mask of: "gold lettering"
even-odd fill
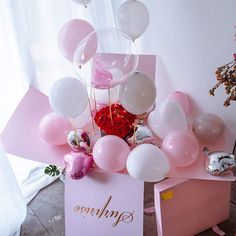
[[[109,197],[102,210],[101,211],[101,212],[98,217],[98,218],[102,218],[101,217],[106,209],[106,208],[110,202],[112,198],[112,196],[109,196]]]
[[[80,208],[79,206],[75,206],[74,209],[75,212],[77,212],[81,209]]]
[[[84,214],[89,214],[90,208],[88,207],[81,207],[80,212],[81,210],[81,214],[86,213]]]
[[[115,219],[119,214],[119,212],[117,211],[112,211],[110,212],[110,216],[111,218],[114,214]]]
[[[121,213],[116,222],[114,222],[112,226],[114,227],[118,225],[119,222],[129,223],[133,221],[133,215],[134,211],[132,212],[125,212]]]
[[[132,212],[128,212],[128,211],[119,213],[121,212],[113,210],[111,210],[111,211],[107,209],[110,202],[111,202],[112,198],[112,196],[109,196],[102,209],[96,208],[86,207],[76,206],[73,208],[75,213],[76,212],[79,213],[85,217],[85,215],[89,215],[94,216],[95,214],[97,218],[100,219],[101,217],[110,218],[114,218],[115,220],[115,222],[111,225],[114,227],[115,227],[121,222],[125,223],[129,223],[133,221],[134,215],[134,211]]]
[[[100,211],[100,209],[98,209],[90,208],[92,209],[91,212],[92,217],[94,214],[98,215]],[[95,212],[96,212],[96,213],[95,214]]]

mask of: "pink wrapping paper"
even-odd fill
[[[68,145],[60,146],[53,146],[45,142],[40,136],[38,130],[39,123],[43,116],[52,111],[49,104],[48,97],[31,87],[25,95],[15,111],[1,135],[1,139],[5,148],[8,153],[28,159],[40,162],[58,165],[62,165],[63,156],[70,151]],[[200,151],[200,156],[197,162],[190,166],[183,168],[176,168],[172,165],[167,177],[173,177],[197,179],[213,180],[232,181],[236,178],[231,174],[225,176],[219,177],[212,176],[206,172],[203,166],[204,158],[203,152]],[[138,67],[139,70],[147,74],[152,78],[155,78],[155,69],[156,57],[149,55],[141,55]],[[211,144],[210,149],[230,151],[232,150],[234,140],[227,134],[213,146]]]
[[[53,146],[45,142],[40,136],[38,130],[39,124],[41,120],[44,116],[52,111],[49,104],[48,97],[37,90],[31,87],[25,95],[3,131],[1,135],[1,139],[6,151],[7,152],[14,155],[39,162],[53,164],[58,165],[62,165],[63,157],[65,153],[69,152],[70,148],[66,145],[60,146]]]
[[[63,158],[64,154],[68,153],[70,149],[67,145],[59,146],[53,146],[45,142],[39,135],[38,128],[39,123],[42,117],[51,111],[51,110],[47,96],[32,88],[31,87],[22,100],[14,113],[10,119],[6,127],[1,135],[1,139],[6,151],[14,155],[40,162],[58,165],[62,165]],[[175,177],[197,179],[213,180],[232,181],[236,178],[231,174],[219,177],[212,176],[206,172],[203,166],[204,158],[202,153],[199,160],[191,166],[183,168],[176,168],[172,165],[168,177]],[[218,144],[220,148],[224,149],[224,143],[223,141]]]

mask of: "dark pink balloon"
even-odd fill
[[[60,30],[58,34],[58,46],[61,53],[64,57],[66,57],[69,61],[73,62],[74,52],[75,54],[76,49],[83,39],[92,32],[94,31],[94,29],[92,25],[87,22],[88,21],[77,19],[73,19],[75,20],[71,20],[64,25],[63,26]]]

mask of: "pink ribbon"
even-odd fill
[[[146,208],[144,210],[144,214],[150,216],[154,214],[155,212],[155,208],[153,205],[152,207]]]
[[[225,231],[224,233],[217,225],[215,226],[213,226],[212,229],[216,234],[222,236],[226,235]]]

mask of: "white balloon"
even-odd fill
[[[182,108],[179,104],[175,102],[170,100],[165,100],[158,109],[156,109],[149,114],[148,119],[148,124],[151,129],[156,135],[162,139],[163,139],[170,133],[174,131],[183,131],[187,130],[187,122],[185,114]]]
[[[87,105],[87,106],[83,112],[78,116],[75,118],[74,123],[76,128],[84,128],[88,122],[91,122],[91,117],[89,105]]]
[[[49,101],[51,106],[54,111],[58,113],[58,114],[68,118],[75,118],[83,112],[86,107],[88,103],[88,95],[86,87],[81,81],[75,78],[70,77],[66,77],[59,80],[54,83],[51,88],[49,94]]]
[[[72,0],[73,2],[81,5],[87,6],[87,4],[91,2],[91,0]]]
[[[169,162],[164,153],[157,147],[151,144],[141,144],[132,150],[129,155],[127,161],[126,165],[128,172],[133,178],[147,182],[157,182],[163,180],[166,176],[166,175],[169,171]]]
[[[146,29],[149,23],[149,14],[148,10],[145,5],[141,2],[137,0],[128,0],[121,5],[118,12],[118,23],[121,30],[122,31],[129,36],[134,40],[140,37]]]
[[[139,72],[136,72],[130,76],[124,83],[120,85],[119,90],[119,100],[123,107],[129,112],[137,115],[142,114],[148,111],[152,106],[155,100],[156,96],[156,87],[154,82],[150,77],[143,73]]]

